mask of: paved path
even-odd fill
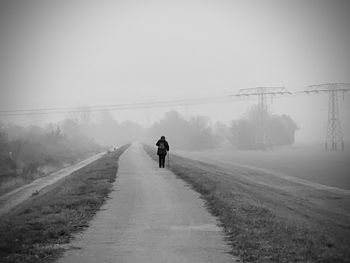
[[[46,187],[69,175],[75,171],[79,169],[100,158],[106,152],[102,152],[71,166],[65,168],[58,171],[54,172],[47,176],[37,179],[32,182],[14,190],[4,195],[0,196],[0,215],[7,213],[11,209],[32,196],[32,194],[38,191],[42,191]]]
[[[224,237],[216,219],[209,214],[198,194],[188,187],[172,173],[166,169],[159,169],[156,164],[145,152],[140,145],[134,144],[120,157],[118,175],[111,197],[97,214],[87,230],[77,236],[71,245],[76,249],[66,251],[65,255],[57,262],[62,263],[93,263],[97,262],[142,263],[172,262],[180,263],[184,262],[199,263],[213,262],[218,263],[235,262],[232,256],[228,254],[229,247],[224,241]]]

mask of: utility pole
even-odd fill
[[[243,89],[239,90],[238,94],[230,95],[238,97],[251,96],[257,96],[258,100],[258,106],[257,104],[258,114],[258,131],[255,138],[255,145],[260,149],[265,150],[269,142],[266,130],[266,123],[268,111],[267,99],[269,95],[272,99],[272,96],[276,95],[280,95],[291,94],[291,92],[287,91],[285,87],[257,87],[255,88]]]
[[[340,119],[338,97],[338,93],[342,92],[344,97],[345,92],[350,91],[350,83],[326,83],[324,84],[312,85],[307,87],[303,92],[308,93],[306,94],[313,93],[317,93],[324,92],[328,93],[328,117],[327,130],[325,144],[325,150],[327,151],[329,150],[334,151],[338,150],[338,145],[343,152],[344,150],[344,143],[341,125]]]

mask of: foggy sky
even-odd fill
[[[262,86],[284,86],[293,91],[309,85],[327,82],[350,82],[350,1],[340,1],[296,0],[292,1],[274,0],[157,1],[96,1],[62,0],[58,1],[36,0],[1,0],[0,8],[0,110],[126,103],[218,96],[236,93],[238,89]],[[275,101],[271,108],[274,112],[290,114],[301,126],[307,127],[297,135],[301,140],[315,137],[324,139],[327,114],[327,99],[325,95],[313,96],[309,95]],[[228,121],[240,117],[255,100],[238,103],[181,108],[184,114],[208,115],[214,120]],[[151,109],[141,111],[115,112],[116,119],[131,119],[144,124],[162,116],[167,109]],[[350,133],[349,115],[350,109],[348,97],[341,107],[345,135]]]

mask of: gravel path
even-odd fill
[[[145,152],[140,145],[134,144],[119,158],[119,165],[118,174],[111,197],[96,216],[87,230],[78,235],[70,246],[75,249],[68,250],[58,262],[62,263],[95,262],[141,263],[174,262],[178,263],[185,262],[199,263],[212,262],[220,263],[229,262],[235,262],[234,258],[228,253],[230,249],[224,240],[224,236],[215,217],[208,212],[198,194],[188,187],[172,173],[166,169],[159,169],[156,164]]]

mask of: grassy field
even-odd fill
[[[69,241],[73,234],[87,227],[89,221],[99,209],[104,202],[112,188],[112,184],[115,180],[118,167],[118,160],[121,154],[127,149],[127,145],[105,155],[101,158],[75,172],[51,186],[49,191],[47,191],[43,194],[35,195],[14,209],[9,213],[0,218],[0,262],[50,262],[59,256]]]
[[[4,165],[3,161],[0,160],[0,196],[12,191],[20,187],[28,184],[39,178],[45,177],[57,171],[75,164],[97,153],[89,152],[88,154],[80,155],[80,158],[76,157],[75,159],[71,157],[70,162],[62,163],[58,162],[54,165],[48,165],[36,166],[32,171],[22,172],[9,171]]]
[[[325,185],[337,187],[345,189],[350,189],[350,176],[349,178],[350,164],[349,160],[350,152],[347,148],[345,152],[327,152],[321,147],[324,145],[295,145],[297,146],[281,147],[272,150],[262,151],[242,151],[226,149],[217,149],[204,151],[184,152],[179,152],[180,155],[204,161],[210,160],[244,165],[265,169],[274,172],[288,175]]]
[[[240,166],[230,170],[221,167],[185,158],[172,154],[169,169],[186,182],[195,190],[200,193],[212,214],[218,216],[227,235],[232,248],[232,253],[244,262],[350,262],[350,197],[313,189],[288,182],[280,182],[281,188],[273,188],[265,184],[258,184],[251,180],[246,180],[244,175],[256,173],[252,176],[265,176],[261,171],[246,170]],[[156,149],[145,145],[145,149],[153,159],[157,162]]]

